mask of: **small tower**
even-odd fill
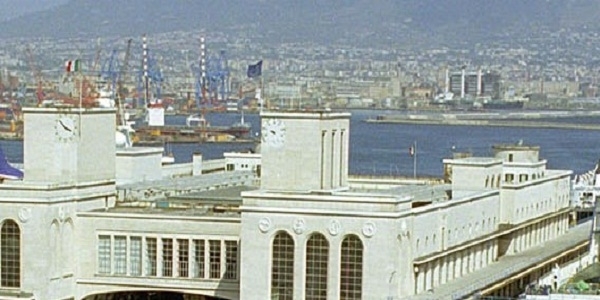
[[[93,109],[63,107],[59,108],[24,108],[24,176],[22,181],[7,180],[0,184],[0,230],[11,233],[9,241],[12,246],[2,255],[13,255],[11,263],[15,266],[9,281],[3,280],[0,288],[9,288],[16,294],[38,299],[62,299],[75,298],[76,284],[73,279],[78,277],[79,251],[73,250],[77,240],[78,212],[106,208],[114,205],[116,198],[115,175],[115,130],[116,118],[115,109]]]
[[[35,182],[60,183],[110,181],[114,181],[115,175],[115,109],[91,109],[68,107],[64,108],[24,108],[24,181]]]
[[[323,111],[313,111],[309,112],[261,112],[261,137],[262,141],[261,148],[262,162],[261,189],[268,190],[304,192],[347,189],[348,183],[349,126],[350,113]]]

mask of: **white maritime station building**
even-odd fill
[[[24,179],[19,181],[6,180],[0,186],[0,299],[282,299],[460,299],[481,295],[514,296],[530,282],[561,284],[575,259],[581,264],[596,260],[596,251],[590,252],[590,224],[574,225],[569,204],[571,171],[546,169],[546,160],[540,160],[538,147],[518,145],[495,145],[494,156],[445,159],[446,182],[404,181],[394,178],[361,178],[348,175],[350,113],[327,111],[273,111],[261,113],[262,137],[260,156],[231,155],[223,172],[191,172],[188,176],[168,177],[160,175],[160,151],[115,148],[115,109],[24,108]]]

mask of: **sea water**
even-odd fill
[[[350,174],[376,175],[393,175],[412,176],[416,167],[417,176],[442,176],[443,170],[442,159],[451,157],[453,152],[470,152],[475,156],[492,156],[492,145],[500,143],[507,144],[521,142],[525,145],[540,146],[540,158],[548,160],[548,169],[573,170],[575,174],[581,174],[593,168],[600,157],[600,131],[588,130],[503,127],[400,124],[381,124],[364,122],[368,119],[383,113],[392,113],[373,110],[351,110],[349,168]],[[166,150],[173,153],[176,163],[191,162],[193,152],[201,152],[204,159],[215,159],[222,158],[224,152],[241,151],[253,151],[256,145],[252,143],[185,143],[165,145]],[[23,163],[23,144],[19,141],[0,141],[1,146],[10,162]],[[240,121],[242,115],[234,113],[212,113],[205,116],[212,126],[227,126]],[[258,114],[244,114],[244,120],[252,125],[251,136],[258,138],[260,130],[260,118]],[[177,124],[184,124],[186,116],[166,116],[166,123]],[[595,118],[569,120],[572,122],[593,123]],[[409,150],[416,143],[416,157],[410,155]]]

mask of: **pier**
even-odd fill
[[[600,130],[600,124],[588,123],[578,123],[562,121],[557,121],[560,119],[582,117],[600,117],[600,111],[550,111],[546,112],[519,112],[463,113],[426,113],[398,114],[380,115],[373,119],[363,120],[368,123],[414,124],[429,125],[464,126],[514,127],[544,128],[555,129]]]

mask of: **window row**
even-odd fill
[[[488,217],[487,220],[482,218],[481,223],[478,221],[473,224],[472,223],[464,224],[462,228],[456,227],[453,230],[442,228],[441,232],[442,240],[438,241],[442,244],[438,244],[437,235],[432,233],[431,237],[426,235],[423,240],[423,245],[421,242],[421,238],[416,238],[415,250],[417,251],[417,255],[423,255],[418,251],[437,251],[439,247],[443,248],[480,236],[494,231],[498,222],[497,217]]]
[[[355,235],[346,236],[343,240],[341,246],[339,274],[329,274],[329,252],[330,246],[328,241],[324,235],[317,233],[310,236],[306,244],[305,282],[304,292],[306,299],[321,300],[327,300],[328,282],[328,275],[340,277],[339,296],[335,299],[353,300],[362,298],[363,254],[363,244],[359,237]],[[294,296],[294,277],[303,272],[294,272],[294,254],[295,244],[291,235],[285,232],[278,232],[273,239],[271,269],[271,299],[282,300],[292,300]]]
[[[239,254],[237,240],[214,240],[146,237],[118,235],[98,235],[98,273],[111,275],[173,277],[207,279],[221,279],[238,280]]]
[[[515,174],[510,173],[506,173],[505,176],[505,182],[512,183],[518,183],[516,182],[515,181]],[[517,174],[518,176],[518,182],[525,182],[529,180],[529,174]],[[531,179],[534,180],[542,178],[545,176],[545,172],[538,172],[540,173],[535,173],[531,174]]]
[[[492,188],[496,187],[497,188],[501,187],[500,186],[500,183],[501,175],[492,175],[491,177],[488,175],[485,180],[485,187],[487,188],[488,186]]]

